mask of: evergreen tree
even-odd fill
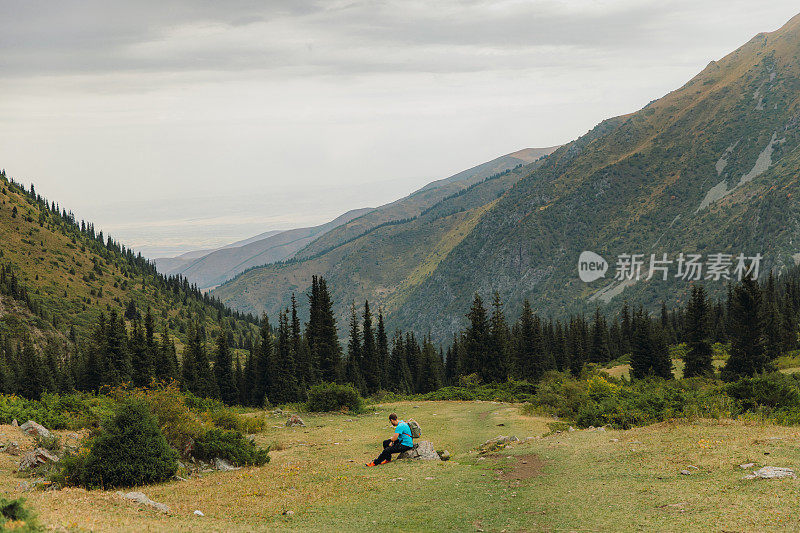
[[[369,302],[365,301],[364,307],[362,335],[363,339],[361,356],[361,367],[367,393],[372,394],[379,390],[381,382],[380,370],[374,330],[372,324],[372,316],[369,306]]]
[[[462,360],[464,374],[478,373],[484,380],[489,377],[485,371],[486,355],[489,351],[489,329],[487,321],[486,312],[482,300],[476,292],[470,311],[467,316],[470,322],[466,333],[464,345],[464,357]]]
[[[762,300],[762,294],[757,282],[748,276],[732,290],[730,305],[730,333],[731,345],[730,356],[723,370],[723,378],[728,379],[734,379],[744,376],[751,376],[769,369],[769,360],[764,348],[764,312]]]
[[[387,372],[389,359],[389,352],[388,339],[383,318],[382,311],[379,309],[377,330],[376,335],[376,345],[378,365],[379,389],[383,390],[387,388],[388,380],[388,376]]]
[[[262,406],[269,395],[269,390],[272,383],[272,375],[273,347],[271,331],[268,318],[265,313],[262,317],[261,326],[259,332],[259,345],[254,362],[254,370],[255,374],[253,379],[251,391],[251,405],[256,406]]]
[[[131,355],[132,367],[132,381],[134,386],[139,387],[143,387],[149,385],[152,378],[152,365],[145,335],[141,322],[138,318],[133,320],[133,325],[128,342],[129,350]]]
[[[691,298],[686,311],[686,340],[688,344],[688,350],[685,357],[684,377],[705,376],[713,376],[712,355],[712,350],[709,338],[709,307],[705,291],[702,286],[693,286]]]
[[[503,311],[503,305],[499,293],[495,291],[492,305],[493,311],[490,323],[490,327],[488,339],[488,351],[485,355],[484,360],[483,376],[485,381],[505,382],[508,377],[510,333]]]
[[[103,385],[114,386],[127,382],[131,379],[133,371],[130,352],[128,351],[126,330],[123,317],[117,315],[116,310],[112,310],[105,328],[105,336],[101,351],[102,365],[102,376],[101,381]]]
[[[635,314],[632,321],[633,329],[633,337],[631,357],[631,377],[639,379],[649,376],[654,376],[668,379],[672,378],[672,365],[665,336],[660,327],[655,330],[651,324],[650,317],[640,309]]]
[[[231,405],[238,403],[239,398],[236,377],[234,374],[232,356],[228,341],[229,333],[225,327],[221,325],[216,344],[216,353],[214,369],[215,377],[220,399],[226,404]]]
[[[442,386],[441,370],[439,356],[429,336],[424,339],[421,355],[421,364],[422,370],[420,376],[420,382],[418,388],[418,393],[424,393],[431,392],[438,389]]]
[[[23,346],[21,351],[22,371],[22,375],[20,381],[20,394],[24,397],[30,399],[38,400],[46,389],[48,380],[52,380],[52,376],[49,376],[46,367],[42,365],[41,360],[30,338],[26,335],[23,341]]]
[[[348,344],[348,352],[345,367],[345,380],[353,385],[357,390],[363,394],[366,387],[362,369],[362,357],[361,334],[354,303],[351,303],[350,333]]]
[[[589,361],[596,363],[604,363],[610,361],[610,352],[607,325],[605,319],[596,307],[590,335],[591,341],[589,349]]]
[[[275,368],[273,382],[270,392],[271,403],[281,404],[298,401],[299,397],[298,385],[296,377],[296,367],[292,352],[290,328],[287,315],[288,311],[279,313],[278,332],[275,349]]]
[[[392,350],[390,357],[387,389],[395,392],[404,394],[412,392],[412,378],[406,355],[406,344],[400,331],[398,331],[393,335]]]

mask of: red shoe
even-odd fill
[[[380,463],[381,465],[385,464],[389,464],[387,463],[391,462],[391,458],[385,460]]]
[[[365,466],[370,467],[378,466],[373,462],[369,462],[371,463],[366,463]]]

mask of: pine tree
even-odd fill
[[[605,319],[596,307],[590,335],[591,341],[589,349],[589,361],[596,363],[604,363],[610,361],[610,352],[607,325]]]
[[[269,395],[269,390],[272,383],[272,375],[273,347],[271,331],[267,314],[263,314],[259,334],[259,348],[256,353],[254,361],[254,375],[251,390],[251,405],[258,406],[263,406]]]
[[[388,377],[387,371],[389,359],[389,352],[388,339],[383,318],[382,311],[379,309],[377,330],[376,335],[376,343],[378,366],[379,386],[379,390],[387,389]]]
[[[688,350],[685,357],[684,377],[688,378],[698,376],[713,376],[712,355],[712,350],[709,338],[709,306],[705,291],[702,286],[693,286],[691,298],[686,310],[686,340],[688,344]]]
[[[534,381],[539,379],[545,370],[542,360],[542,336],[537,317],[533,313],[529,301],[524,299],[522,311],[516,329],[517,333],[515,344],[515,360],[516,376],[520,379]]]
[[[396,331],[393,337],[392,346],[392,350],[389,363],[389,373],[387,386],[388,390],[399,393],[410,393],[412,389],[412,379],[406,356],[406,344],[400,331]]]
[[[103,385],[114,386],[128,382],[131,378],[133,370],[130,354],[127,345],[127,337],[125,329],[124,318],[117,315],[116,310],[112,310],[105,329],[105,336],[101,351],[102,363],[102,377],[101,381]]]
[[[134,386],[139,387],[143,387],[150,384],[152,377],[152,364],[146,340],[141,321],[137,318],[133,320],[133,325],[128,342],[129,351],[131,355],[132,369],[132,381]]]
[[[464,374],[478,373],[484,379],[487,377],[485,371],[485,359],[489,349],[488,345],[489,341],[489,329],[487,321],[486,312],[482,300],[476,292],[470,311],[467,316],[470,322],[466,333],[464,345],[464,357],[462,361]]]
[[[723,370],[723,379],[734,379],[744,376],[751,376],[769,369],[769,360],[764,347],[764,312],[762,298],[762,294],[757,282],[748,276],[732,290],[730,305],[730,327],[731,351],[730,356]]]
[[[493,297],[493,311],[491,319],[488,340],[488,351],[485,355],[484,360],[483,377],[485,381],[501,382],[505,382],[508,377],[510,332],[503,311],[503,305],[499,293],[495,291]]]
[[[369,306],[369,302],[365,301],[364,307],[362,335],[363,339],[361,356],[361,367],[367,393],[372,394],[379,390],[381,382],[380,375],[380,370],[374,332],[372,325],[372,316]]]
[[[310,350],[307,343],[303,337],[301,331],[300,321],[298,317],[296,299],[294,294],[292,294],[291,301],[291,333],[290,331],[292,349],[296,362],[300,383],[304,388],[310,384],[315,382]]]
[[[291,346],[290,329],[287,315],[288,312],[279,312],[278,332],[275,349],[275,368],[272,386],[269,393],[272,403],[281,404],[298,401],[299,393],[297,386],[296,369]]]
[[[672,365],[665,336],[660,327],[654,330],[649,316],[640,309],[634,315],[632,322],[633,328],[633,337],[631,357],[631,377],[639,379],[649,376],[654,376],[669,379],[673,376],[671,370]]]
[[[23,341],[23,346],[21,352],[22,370],[20,394],[26,398],[37,400],[41,397],[42,393],[46,391],[46,384],[48,377],[52,380],[52,376],[48,376],[46,368],[42,364],[38,352],[36,351],[30,338],[26,335]]]
[[[231,405],[238,403],[238,389],[233,369],[232,356],[228,342],[229,332],[222,324],[217,338],[214,371],[215,377],[220,399],[226,404]]]
[[[442,387],[441,369],[439,361],[439,356],[429,336],[424,339],[421,355],[421,364],[422,368],[418,392],[423,393],[431,392]]]
[[[351,303],[350,333],[349,337],[347,358],[345,366],[345,381],[350,383],[359,391],[363,394],[366,387],[362,369],[362,356],[361,335],[357,316],[354,303]]]

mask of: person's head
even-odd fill
[[[399,422],[398,421],[398,417],[395,413],[391,413],[389,416],[389,420],[390,422],[393,426],[397,426]]]

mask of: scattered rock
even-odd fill
[[[19,426],[21,430],[31,436],[39,436],[45,438],[51,438],[51,433],[45,427],[39,424],[32,420],[28,420],[27,422]]]
[[[611,439],[610,438],[610,442],[619,442],[619,439],[615,438]]]
[[[203,517],[205,515],[199,510],[195,510],[193,514],[197,516]]]
[[[284,411],[278,408],[272,411],[272,414],[278,415],[282,415]]]
[[[217,470],[225,472],[237,470],[240,468],[233,466],[230,462],[224,459],[218,457],[214,459],[214,466]]]
[[[0,450],[11,455],[18,456],[22,453],[16,440],[11,442],[7,443],[0,446]]]
[[[698,467],[694,465],[690,465],[687,467],[688,469],[699,470],[699,467]]]
[[[21,460],[17,470],[18,472],[25,471],[29,469],[37,467],[40,465],[59,461],[58,457],[47,450],[43,448],[37,448],[36,450],[25,453]]]
[[[429,477],[425,477],[425,480],[433,480],[434,478],[435,477],[427,476]]]
[[[744,463],[739,465],[739,467],[742,469],[749,469],[755,466],[755,463]]]
[[[437,451],[437,453],[442,461],[448,461],[451,457],[451,453],[447,450],[443,450],[441,451]]]
[[[797,478],[792,468],[778,467],[766,466],[755,471],[751,474],[745,475],[742,479],[751,479],[762,478],[766,479],[779,478]]]
[[[575,430],[576,429],[572,426],[569,426],[568,431],[570,432],[574,432]]]
[[[685,475],[691,475],[691,472],[688,470],[682,470],[681,469],[680,474]]]
[[[303,420],[297,415],[291,415],[287,420],[286,424],[284,424],[288,427],[305,427],[305,424]]]
[[[17,419],[13,419],[11,423],[12,426],[15,427],[19,427],[19,423],[18,423]]]
[[[485,442],[485,443],[478,447],[477,450],[480,454],[484,454],[498,451],[515,442],[520,442],[517,436],[499,436]]]
[[[290,510],[287,510],[282,513],[285,516],[292,516],[294,515],[294,511]]]
[[[430,460],[434,460],[438,461],[441,460],[434,447],[430,441],[419,441],[414,444],[412,449],[399,454],[398,459],[409,459]]]
[[[153,508],[165,513],[169,513],[169,507],[162,503],[156,502],[147,497],[143,492],[132,492],[124,493],[119,491],[116,493],[122,497]]]

